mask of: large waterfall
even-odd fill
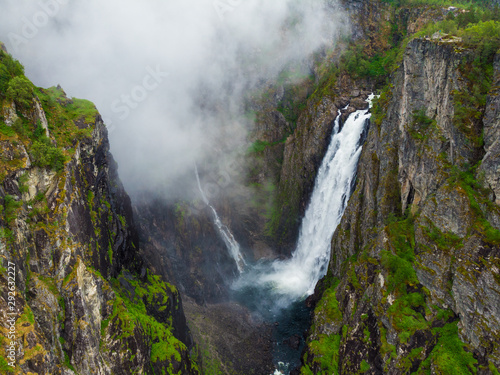
[[[240,271],[240,275],[233,285],[235,299],[246,305],[253,311],[259,314],[264,320],[276,322],[273,339],[277,342],[274,348],[275,364],[277,368],[275,374],[288,374],[290,369],[300,365],[300,354],[303,346],[293,349],[286,345],[286,340],[291,337],[301,337],[304,329],[308,326],[309,313],[302,299],[313,293],[318,280],[326,274],[330,258],[331,240],[335,230],[341,219],[351,194],[356,175],[356,171],[362,148],[363,135],[367,128],[369,119],[371,115],[369,109],[354,111],[340,127],[340,109],[335,121],[330,143],[317,175],[313,192],[300,229],[298,242],[292,257],[285,261],[263,261],[247,266],[240,252],[240,247],[227,226],[222,223],[215,209],[211,206],[202,189],[197,170],[196,174],[198,185],[204,201],[212,210],[215,223],[220,234]],[[368,100],[371,108],[372,95]]]
[[[341,219],[350,196],[362,147],[362,136],[371,115],[368,109],[355,111],[347,119],[344,126],[340,129],[340,111],[335,122],[330,144],[318,172],[313,192],[300,229],[299,237],[296,249],[291,259],[284,261],[275,261],[270,266],[265,264],[257,265],[254,270],[242,275],[235,285],[236,288],[247,288],[252,285],[259,285],[273,294],[273,303],[282,308],[297,300],[313,293],[318,280],[326,274],[330,256],[331,241],[333,234]],[[369,99],[370,107],[373,95]]]

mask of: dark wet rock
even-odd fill
[[[474,142],[474,131],[465,134],[454,122],[453,92],[469,90],[459,68],[460,64],[472,58],[470,51],[422,39],[416,39],[409,43],[399,68],[391,77],[391,89],[385,93],[389,99],[384,109],[384,116],[379,126],[371,125],[359,164],[357,184],[343,218],[332,239],[332,256],[328,276],[319,284],[315,295],[308,300],[315,308],[312,327],[309,333],[305,362],[314,373],[322,373],[319,345],[327,340],[338,340],[338,351],[331,363],[342,374],[358,373],[361,369],[369,374],[407,374],[427,368],[439,374],[442,365],[434,362],[443,344],[440,332],[456,325],[455,339],[463,345],[462,357],[474,362],[479,374],[491,374],[489,369],[500,366],[499,262],[497,229],[499,210],[497,188],[499,157],[497,150],[498,119],[497,86],[491,88],[484,117],[476,130],[485,134],[484,148]],[[415,273],[415,280],[392,285],[393,276],[387,254],[399,254],[410,250],[415,256],[411,266]],[[422,297],[422,304],[411,306],[413,317],[421,321],[420,326],[406,331],[401,327],[407,313],[402,312],[401,298],[410,294]],[[419,123],[415,121],[415,112],[435,121],[433,128],[419,134]],[[499,76],[498,56],[495,60],[495,81]],[[468,167],[479,162],[481,166],[473,172]],[[405,291],[398,290],[404,283]],[[394,228],[402,231],[395,235]]]
[[[272,374],[274,370],[272,352],[272,330],[270,326],[252,316],[248,310],[242,306],[234,303],[209,304],[201,306],[188,299],[184,303],[189,326],[198,345],[202,356],[202,366],[206,368],[217,369],[223,374],[232,374],[251,375]]]

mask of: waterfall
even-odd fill
[[[256,285],[268,290],[272,296],[272,303],[281,307],[285,307],[297,300],[313,293],[318,280],[326,274],[330,258],[331,240],[335,230],[341,219],[350,196],[362,147],[363,135],[366,130],[370,116],[369,109],[355,111],[347,119],[344,125],[340,130],[340,110],[335,122],[330,144],[318,171],[312,196],[301,225],[296,249],[291,259],[284,261],[276,261],[269,265],[258,265],[254,270],[243,275],[235,284],[235,289],[244,289]],[[368,100],[371,108],[372,94]]]
[[[239,273],[242,273],[246,265],[245,259],[241,253],[239,243],[235,239],[233,235],[227,226],[223,224],[214,207],[210,203],[203,190],[201,184],[197,167],[195,164],[195,170],[198,187],[204,202],[211,210],[214,218],[214,223],[218,230],[220,236],[224,242],[231,256],[234,260],[238,269]]]
[[[300,228],[297,246],[291,258],[285,261],[263,261],[247,266],[240,252],[240,247],[228,227],[222,223],[215,209],[210,203],[203,191],[197,169],[196,174],[199,189],[204,202],[212,211],[215,224],[240,272],[240,276],[233,284],[234,297],[266,320],[272,322],[279,322],[273,334],[276,341],[273,351],[276,368],[274,375],[289,374],[289,369],[300,365],[300,353],[303,346],[296,349],[288,348],[284,340],[289,337],[301,335],[308,322],[309,313],[301,300],[305,297],[313,293],[318,280],[326,274],[330,258],[332,237],[341,219],[353,189],[359,159],[370,116],[369,109],[355,111],[349,115],[343,127],[340,127],[341,110],[335,121],[329,146],[318,171],[312,195]],[[368,98],[369,107],[374,96]]]

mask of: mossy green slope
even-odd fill
[[[464,12],[459,11],[447,16],[440,5],[434,8],[439,17],[417,34],[408,34],[395,49],[370,61],[376,65],[392,56],[398,56],[387,71],[387,81],[374,107],[370,131],[361,157],[356,188],[343,219],[332,240],[332,258],[328,275],[316,292],[321,298],[317,303],[304,360],[303,374],[496,374],[500,365],[500,313],[498,303],[500,252],[498,246],[500,210],[492,165],[499,162],[493,136],[499,124],[495,117],[498,75],[498,11],[474,5]],[[427,10],[412,6],[407,12],[423,15]],[[358,71],[350,71],[359,77],[365,74],[379,76],[365,69]],[[410,17],[408,24],[416,21]]]
[[[25,77],[22,65],[0,49],[0,253],[1,261],[0,284],[7,285],[7,266],[15,263],[17,321],[14,341],[19,350],[13,368],[2,359],[0,367],[6,373],[62,374],[69,369],[78,374],[93,373],[198,374],[197,364],[189,357],[191,343],[178,290],[147,270],[141,257],[129,199],[118,178],[116,165],[110,153],[106,129],[95,106],[89,101],[68,97],[60,87],[45,89],[36,87]],[[9,299],[6,287],[0,291],[0,309],[7,311]],[[5,359],[5,339],[1,339],[0,358]],[[1,326],[2,338],[7,334],[7,327]]]

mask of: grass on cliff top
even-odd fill
[[[68,99],[62,89],[52,87],[48,89],[37,89],[37,95],[41,101],[49,123],[49,128],[51,135],[55,137],[58,147],[66,148],[73,147],[76,142],[92,136],[93,127],[98,113],[94,104],[86,100],[80,99]],[[82,128],[79,128],[75,123],[82,123]]]
[[[21,151],[24,147],[30,155],[34,166],[62,171],[67,158],[73,155],[76,142],[92,136],[93,126],[98,115],[96,108],[91,102],[79,99],[68,99],[60,88],[52,88],[46,89],[36,88],[24,75],[24,69],[22,65],[8,54],[0,49],[0,106],[8,106],[13,101],[16,105],[18,118],[11,127],[6,125],[4,120],[0,115],[0,140],[9,140],[10,146],[4,143],[2,153],[6,153],[10,147],[14,157],[0,157],[0,181],[4,179],[8,174],[24,165]],[[32,119],[36,97],[40,100],[48,121],[48,125],[50,132],[50,139],[45,136],[45,131],[40,122],[34,123]]]
[[[4,51],[0,49],[0,98],[6,98],[7,91],[9,87],[9,83],[13,78],[23,76],[24,74],[24,67],[18,61],[14,59],[8,54]]]

